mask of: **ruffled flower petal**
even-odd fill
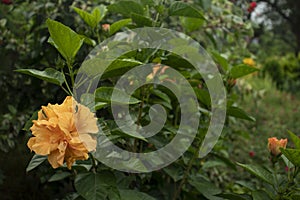
[[[42,155],[48,155],[48,160],[53,168],[61,167],[65,161],[69,169],[76,160],[84,160],[88,159],[88,153],[95,150],[97,142],[89,133],[98,133],[97,120],[92,112],[86,107],[78,103],[70,96],[68,96],[61,105],[55,104],[56,105],[49,104],[46,106],[42,106],[42,109],[38,113],[38,119],[33,121],[33,125],[30,129],[34,137],[30,138],[27,144],[28,147],[37,154]]]

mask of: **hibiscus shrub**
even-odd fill
[[[220,2],[214,1],[207,5],[204,1],[189,3],[178,1],[159,2],[155,1],[132,1],[128,0],[101,4],[97,5],[75,4],[71,7],[72,13],[76,16],[72,28],[63,24],[60,18],[47,19],[46,23],[50,36],[47,41],[58,53],[56,65],[45,69],[18,69],[17,72],[29,75],[59,86],[67,98],[60,104],[49,104],[43,107],[34,114],[25,127],[32,135],[27,144],[35,154],[27,167],[27,171],[38,170],[42,166],[56,168],[40,178],[48,182],[68,180],[74,182],[74,189],[65,197],[72,199],[197,199],[209,199],[232,198],[249,199],[257,193],[235,194],[219,189],[225,187],[226,181],[219,183],[218,188],[210,169],[218,163],[236,169],[228,154],[228,144],[225,138],[231,133],[230,124],[238,119],[256,121],[238,106],[234,87],[237,79],[257,71],[252,59],[243,61],[243,57],[250,57],[249,53],[243,50],[246,43],[245,37],[252,34],[250,23],[244,21],[239,10],[229,1]],[[138,153],[155,151],[167,144],[175,137],[181,115],[179,100],[166,89],[155,84],[148,84],[136,89],[130,99],[120,90],[113,101],[122,104],[130,104],[129,108],[137,126],[145,126],[151,122],[151,105],[160,104],[167,114],[166,121],[159,133],[147,140],[134,133],[129,134],[122,131],[115,120],[111,110],[112,92],[119,78],[126,72],[142,64],[154,64],[140,74],[147,80],[159,79],[172,84],[179,84],[168,73],[172,67],[181,73],[197,94],[198,108],[201,113],[200,122],[195,139],[184,155],[167,167],[148,173],[136,173],[123,172],[110,168],[97,159],[97,154],[101,154],[102,136],[106,135],[116,146],[131,152]],[[166,50],[154,49],[140,49],[126,53],[110,64],[92,95],[74,94],[77,88],[76,80],[85,79],[78,74],[79,65],[93,47],[120,31],[142,27],[161,27],[183,31],[203,45],[217,64],[227,93],[227,112],[225,128],[216,147],[205,158],[198,158],[200,147],[209,125],[212,112],[208,88],[203,78],[186,60]],[[127,163],[143,170],[147,163]],[[136,79],[129,76],[127,84],[132,86]],[[244,168],[256,172],[255,168],[240,164]],[[284,153],[291,162],[295,162],[292,157]],[[259,178],[262,174],[256,174]]]

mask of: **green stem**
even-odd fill
[[[142,115],[143,108],[144,104],[144,87],[142,87],[141,90],[141,103],[139,107],[139,111],[138,115],[137,124],[139,127],[141,119]]]
[[[141,153],[143,150],[143,142],[140,143],[140,148],[139,152]]]
[[[61,87],[68,95],[72,96],[72,95],[67,89],[62,86]]]
[[[99,30],[99,25],[97,25],[97,26],[93,31],[96,35],[97,37],[97,41],[99,45],[101,41],[100,28]]]
[[[140,94],[141,98],[141,102],[139,107],[139,111],[137,121],[137,130],[136,130],[137,132],[141,123],[142,113],[144,104],[144,100],[145,94],[144,95],[145,90],[144,92],[144,87],[141,87],[141,92]],[[136,152],[138,143],[138,141],[136,138],[134,141],[134,152]]]
[[[87,79],[86,77],[85,80],[83,80],[84,78],[82,75],[79,80],[76,81],[76,88],[80,88],[79,87],[84,84]],[[74,87],[73,89],[75,89]]]
[[[278,179],[277,174],[276,163],[273,163],[274,173],[275,182],[276,186],[277,187],[274,187],[278,189],[279,187]],[[277,191],[278,191],[279,190],[277,190]]]
[[[293,190],[295,184],[294,181],[294,180],[296,177],[297,172],[295,171],[297,171],[297,167],[295,167],[294,171],[291,177],[290,169],[289,168],[288,175],[288,182],[285,187],[283,191],[284,191],[284,195],[285,193],[288,197],[291,193],[293,193],[294,188]]]
[[[154,19],[155,24],[154,25],[156,26],[159,19],[160,13],[156,13],[155,20]]]
[[[71,90],[69,85],[67,81],[65,76],[62,77],[64,77],[64,81],[66,85],[68,91],[66,92],[72,96],[73,95],[72,90]],[[64,89],[63,86],[62,88]],[[62,72],[63,74],[63,71]]]
[[[186,181],[190,171],[193,165],[194,160],[196,159],[199,153],[199,152],[201,145],[199,144],[197,149],[193,155],[193,156],[189,161],[187,169],[186,169],[182,179],[176,191],[175,192],[173,199],[173,200],[177,200],[180,195],[182,188]]]
[[[93,155],[90,153],[90,155],[92,162],[92,167],[93,165],[92,170],[95,174],[96,172],[97,166],[96,161]]]
[[[91,87],[93,83],[91,80],[87,88],[86,93],[89,93]]]
[[[71,79],[71,83],[72,89],[74,86],[74,81],[75,83],[74,79],[74,75],[72,63],[71,61],[67,61],[67,65],[69,70],[69,74]]]

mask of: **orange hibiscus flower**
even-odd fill
[[[30,129],[32,133],[35,137],[30,138],[27,144],[28,147],[37,154],[42,155],[48,155],[48,160],[53,168],[61,167],[65,161],[70,170],[72,165],[76,160],[84,160],[88,159],[88,152],[96,150],[96,139],[90,135],[98,133],[97,120],[92,112],[86,107],[76,102],[72,96],[68,96],[61,105],[55,104],[56,105],[49,104],[46,106],[42,106],[42,109],[38,113],[38,119],[33,121],[33,125]]]
[[[275,156],[277,156],[281,154],[280,148],[284,148],[285,150],[288,140],[286,139],[281,139],[279,140],[275,137],[271,137],[273,138],[268,138],[268,148],[271,154]]]

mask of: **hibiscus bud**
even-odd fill
[[[273,156],[277,156],[281,155],[281,153],[280,148],[284,148],[285,150],[288,140],[286,139],[281,139],[279,140],[275,137],[271,137],[273,138],[268,138],[268,147],[269,151]]]
[[[2,0],[1,2],[4,4],[8,5],[12,4],[12,0]]]
[[[107,32],[108,31],[110,30],[110,24],[102,24],[102,29]]]

